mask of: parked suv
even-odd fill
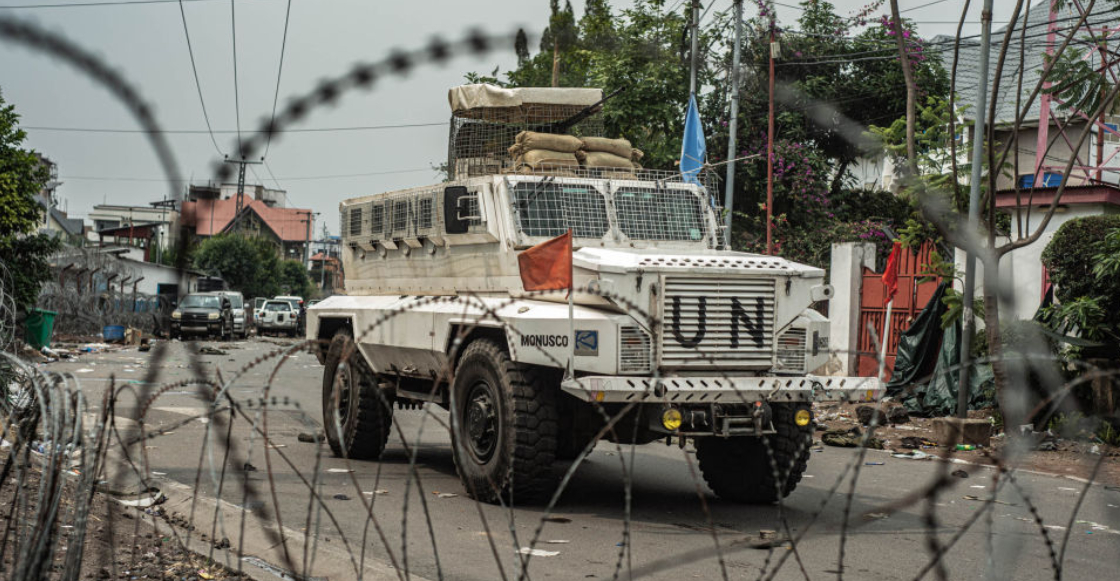
[[[306,306],[304,301],[300,296],[287,295],[274,297],[274,300],[280,300],[289,302],[298,314],[298,328],[301,333],[305,330],[305,322]]]
[[[250,323],[249,318],[242,293],[235,291],[218,291],[220,295],[226,297],[230,300],[233,314],[233,332],[238,338],[245,339],[249,333]]]
[[[180,338],[185,335],[192,334],[215,336],[225,340],[233,336],[234,326],[232,304],[229,297],[216,293],[192,293],[183,298],[176,309],[171,313],[171,338]]]
[[[293,336],[299,332],[299,312],[290,302],[283,300],[268,300],[257,314],[257,327],[260,334],[267,332],[283,332]]]

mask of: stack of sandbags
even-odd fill
[[[580,165],[576,154],[583,146],[583,142],[577,137],[560,134],[551,134],[528,131],[523,131],[516,136],[515,144],[509,148],[509,152],[518,170],[525,169],[533,171],[549,171],[573,169]]]
[[[631,170],[640,166],[636,163],[643,155],[641,151],[633,147],[627,139],[611,139],[599,137],[582,137],[583,148],[581,159],[582,164],[586,167],[621,169]]]

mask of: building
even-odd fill
[[[275,197],[270,201],[245,194],[242,208],[239,215],[236,189],[230,198],[223,198],[226,188],[192,186],[187,201],[183,202],[180,215],[181,225],[195,241],[229,232],[238,231],[263,237],[273,242],[281,258],[304,261],[307,256],[313,224],[313,212],[308,209],[291,208],[279,205],[280,197]],[[256,195],[258,186],[248,187]],[[286,193],[282,199],[286,204]],[[264,195],[263,187],[259,192]]]
[[[1075,3],[1068,3],[1051,13],[1051,0],[1037,0],[1031,7],[1025,23],[1020,23],[1010,41],[996,99],[995,117],[987,121],[996,125],[996,143],[1000,145],[1016,141],[1015,149],[1008,157],[1009,170],[1018,168],[1014,175],[1000,175],[997,179],[997,190],[1028,189],[1034,186],[1055,187],[1064,181],[1069,185],[1120,184],[1120,108],[1115,107],[1100,118],[1089,121],[1084,113],[1073,108],[1066,108],[1059,96],[1040,91],[1026,111],[1014,137],[1012,133],[1021,104],[1027,103],[1036,87],[1045,64],[1048,46],[1058,46],[1081,15]],[[980,75],[980,43],[974,39],[961,42],[957,71],[958,106],[971,105],[976,93]],[[1098,35],[1102,27],[1115,27],[1115,12],[1110,10],[1099,10],[1086,19],[1085,27],[1072,32],[1074,36],[1085,39],[1071,45],[1069,50],[1081,50],[1081,58],[1091,69],[1099,71],[1103,68],[1099,51],[1076,48],[1088,43],[1089,27]],[[992,91],[1006,27],[993,31],[989,60],[989,100],[994,95]],[[937,36],[931,42],[952,50],[953,37]],[[963,119],[975,119],[975,111],[969,106],[961,109]],[[1075,159],[1073,171],[1067,176],[1062,175],[1071,156]],[[1106,72],[1117,73],[1113,59],[1103,67]],[[1029,32],[1023,41],[1018,32],[1024,25]],[[1087,130],[1090,134],[1078,148],[1077,145]],[[1051,26],[1057,31],[1051,39],[1047,35]]]
[[[87,239],[98,246],[127,247],[142,249],[142,261],[161,261],[164,251],[174,246],[178,241],[178,231],[179,213],[174,200],[164,200],[144,206],[135,206],[104,204],[96,205],[88,215],[94,225],[87,234]]]
[[[57,192],[58,187],[62,185],[58,178],[58,171],[57,164],[43,155],[35,153],[40,165],[46,168],[48,173],[48,178],[35,200],[44,209],[43,220],[39,228],[39,232],[53,235],[61,238],[70,245],[81,245],[85,228],[84,220],[77,218],[70,218],[65,210],[60,208],[61,200]]]
[[[344,288],[345,280],[341,261],[338,257],[318,252],[310,258],[311,266],[309,275],[314,284],[319,288],[323,296],[328,296],[339,292]]]
[[[1009,319],[1030,319],[1036,311],[1050,282],[1040,257],[1056,231],[1065,221],[1086,216],[1120,213],[1120,108],[1116,107],[1095,119],[1073,107],[1066,107],[1059,95],[1041,92],[1025,112],[1017,129],[1015,124],[1021,103],[1026,104],[1037,86],[1050,47],[1060,45],[1065,34],[1076,37],[1070,48],[1079,47],[1078,59],[1110,80],[1118,72],[1114,58],[1103,64],[1096,44],[1089,41],[1089,36],[1102,34],[1104,28],[1116,29],[1115,14],[1109,9],[1087,17],[1083,28],[1069,31],[1082,16],[1078,3],[1067,3],[1053,11],[1051,0],[1038,0],[1032,5],[1025,26],[1028,31],[1024,45],[1017,28],[1009,44],[997,94],[994,119],[996,144],[1015,144],[1007,159],[1008,168],[997,177],[996,208],[1011,216],[1011,231],[997,236],[997,246],[1034,234],[1055,202],[1054,214],[1034,243],[1016,249],[1005,255],[1000,261],[1001,303],[1001,313]],[[975,94],[979,82],[980,44],[975,40],[961,43],[957,76],[958,103],[968,103]],[[995,72],[1006,28],[993,32],[989,68]],[[963,271],[965,255],[958,249],[955,260]],[[964,108],[960,114],[966,119],[974,119],[974,111]],[[978,289],[983,279],[982,266],[978,263],[977,277]],[[938,37],[933,40],[951,45],[952,37]],[[1066,187],[1060,199],[1056,200],[1057,189],[1064,183]],[[989,81],[989,99],[995,79],[993,74]],[[1066,167],[1072,159],[1073,167],[1067,176]],[[1021,56],[1023,72],[1019,73]]]

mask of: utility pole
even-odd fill
[[[306,219],[300,220],[306,224],[305,246],[304,259],[305,268],[310,268],[310,255],[311,233],[315,216],[321,215],[318,213],[314,213],[308,209]]]
[[[690,90],[690,96],[695,96],[697,91],[697,72],[698,50],[698,30],[699,0],[692,0],[691,5],[691,10],[692,14],[691,19],[692,34],[691,43]]]
[[[235,230],[240,231],[241,227],[241,222],[240,217],[245,205],[244,199],[245,174],[247,165],[258,165],[263,163],[263,158],[259,161],[248,161],[243,158],[240,160],[232,160],[227,157],[224,163],[235,163],[239,165],[238,176],[236,200],[236,211],[234,217],[235,222],[234,226]]]
[[[769,37],[769,103],[768,126],[767,155],[767,191],[766,214],[766,254],[770,256],[773,252],[772,245],[772,221],[773,197],[773,172],[775,109],[774,103],[775,81],[775,58],[778,47],[775,38],[774,24],[771,19]]]
[[[734,16],[735,20],[735,35],[733,51],[731,102],[729,130],[728,158],[724,207],[726,213],[725,220],[725,236],[724,245],[726,249],[731,249],[732,220],[733,210],[733,197],[735,182],[735,169],[737,126],[740,96],[740,55],[742,24],[742,0],[735,0]]]
[[[978,238],[980,195],[981,182],[983,178],[983,166],[985,142],[986,113],[993,0],[985,0],[982,13],[982,29],[979,79],[975,104],[973,109],[976,116],[973,131],[973,142],[968,219],[966,236]],[[975,326],[973,309],[976,273],[976,259],[975,252],[967,248],[967,253],[963,299],[963,331],[961,341],[957,417],[966,418],[968,413],[971,337]],[[969,245],[979,245],[978,240],[973,240]]]

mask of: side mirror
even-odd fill
[[[443,201],[445,230],[447,234],[462,234],[467,233],[472,220],[478,221],[482,216],[472,215],[468,212],[468,202],[474,200],[476,209],[478,196],[469,192],[465,186],[450,186],[445,188]]]
[[[231,307],[231,302],[227,299],[223,299],[222,304],[222,308],[225,309],[230,309]]]

